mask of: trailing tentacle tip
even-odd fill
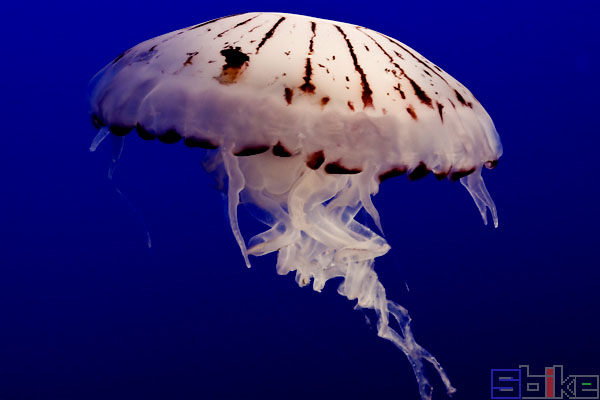
[[[98,132],[92,141],[90,145],[89,150],[91,152],[95,152],[98,147],[106,138],[109,135],[110,131],[108,127],[102,127]]]

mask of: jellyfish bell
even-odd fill
[[[224,179],[231,227],[248,267],[249,257],[277,252],[277,273],[295,272],[299,286],[311,284],[319,292],[330,278],[343,277],[338,292],[363,308],[376,310],[378,335],[389,340],[406,354],[416,374],[422,399],[431,399],[432,388],[424,372],[424,361],[433,364],[450,394],[455,391],[441,366],[431,354],[415,342],[410,329],[408,312],[388,298],[374,270],[374,259],[387,253],[391,247],[383,237],[379,215],[371,200],[383,180],[403,174],[413,181],[432,173],[439,179],[459,180],[469,190],[485,222],[488,208],[497,227],[496,209],[481,176],[482,167],[494,168],[502,152],[501,144],[493,124],[483,107],[463,85],[411,48],[386,35],[355,25],[283,13],[247,13],[217,19],[147,40],[118,56],[94,77],[90,86],[90,104],[93,123],[101,130],[92,145],[93,149],[108,135],[119,142],[113,164],[122,150],[122,138],[134,130],[142,139],[173,143],[181,141],[189,147],[206,149],[204,169]],[[270,228],[246,241],[237,224],[238,204],[250,204],[261,211],[259,219]],[[379,229],[379,234],[353,219],[362,208],[368,212]],[[399,329],[390,328],[390,316],[398,322]]]

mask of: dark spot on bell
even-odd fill
[[[269,146],[260,145],[262,146],[250,146],[245,148],[233,154],[236,156],[248,156],[257,155],[265,152],[269,150]]]
[[[214,149],[218,148],[218,146],[207,140],[193,137],[188,137],[184,139],[184,144],[189,147],[193,148]]]
[[[355,109],[353,103],[350,101],[348,101],[347,104],[349,108],[351,111],[355,111]]]
[[[199,54],[198,52],[192,52],[190,53],[186,53],[187,57],[188,56],[187,60],[182,64],[185,66],[192,65],[193,63],[192,61],[195,56]]]
[[[402,99],[406,99],[405,93],[404,92],[401,88],[400,82],[399,84],[398,82],[397,86],[396,86],[393,88],[399,92]]]
[[[148,51],[149,52],[153,52],[157,46],[158,45],[155,45],[151,47]]]
[[[362,169],[353,169],[347,168],[343,166],[337,162],[333,162],[335,163],[330,163],[325,166],[325,172],[329,174],[356,174],[362,172]]]
[[[226,63],[223,68],[241,68],[244,63],[249,61],[249,56],[241,51],[241,47],[234,47],[230,46],[230,47],[221,51],[220,54],[225,57]]]
[[[252,28],[247,32],[250,33],[259,28],[264,25],[262,24],[260,24]],[[250,43],[254,43],[255,41],[256,40],[252,40],[251,42],[250,40]],[[243,38],[243,35],[242,36]]]
[[[223,65],[220,77],[218,78],[219,82],[226,84],[230,84],[235,82],[241,73],[243,68],[249,61],[249,56],[241,51],[241,47],[235,47],[229,46],[229,48],[223,50],[219,53],[225,57],[225,64]]]
[[[412,106],[412,105],[406,108],[406,109],[409,114],[412,118],[414,120],[418,120],[418,119],[417,115]]]
[[[240,14],[234,14],[224,17],[222,17],[208,21],[202,23],[189,28],[186,30],[193,30],[209,24],[211,24],[219,20],[226,18],[232,17]],[[182,33],[184,32],[179,32]]]
[[[312,70],[311,58],[307,58],[306,60],[305,67],[305,75],[303,79],[304,80],[304,84],[299,87],[300,89],[306,93],[313,94],[316,88],[311,82]]]
[[[472,103],[467,103],[462,95],[455,89],[455,92],[456,96],[459,101],[463,106],[467,106],[471,108],[472,108]]]
[[[346,81],[350,82],[349,81],[349,77],[347,76],[345,77]]]
[[[428,175],[430,171],[427,167],[423,162],[420,162],[419,165],[409,172],[408,177],[408,179],[412,181],[420,179]]]
[[[321,105],[324,106],[330,101],[330,98],[328,97],[323,97],[321,100]]]
[[[438,111],[442,124],[444,123],[443,112],[444,105],[443,105],[438,102],[436,102],[438,110]]]
[[[493,169],[497,167],[498,161],[499,160],[490,160],[492,161],[488,161],[484,164],[487,169]]]
[[[281,143],[282,142],[278,142],[272,149],[273,155],[280,157],[291,157],[292,153],[285,148]]]
[[[149,132],[139,123],[136,126],[136,133],[137,131],[139,137],[145,140],[152,140],[156,138],[157,137],[153,134]]]
[[[308,156],[306,163],[307,166],[312,169],[315,170],[319,169],[322,164],[324,163],[325,159],[323,151],[322,150],[313,153]]]
[[[111,125],[109,129],[110,129],[111,133],[117,136],[124,136],[130,133],[133,128],[133,127],[122,126],[116,125]]]
[[[345,33],[340,26],[334,25],[335,27],[343,37],[346,42],[351,58],[352,58],[355,70],[359,75],[361,79],[362,94],[361,98],[363,102],[363,109],[374,108],[372,94],[373,96],[373,92],[368,82],[367,77],[359,62],[357,57],[354,51],[354,47]]]
[[[98,129],[106,125],[104,123],[97,115],[93,114],[91,116],[91,121],[93,125],[96,129]]]
[[[382,182],[388,179],[402,175],[406,173],[408,168],[404,167],[396,167],[379,175],[379,181]]]
[[[164,134],[157,136],[159,141],[163,143],[170,144],[176,143],[182,139],[182,137],[175,129],[171,129],[167,131]]]
[[[284,94],[287,104],[292,104],[293,90],[293,89],[285,87]]]
[[[113,60],[112,64],[114,64],[118,62],[120,60],[126,55],[128,51],[126,51],[122,53]]]
[[[274,34],[277,28],[286,18],[287,17],[281,17],[272,27],[265,35],[259,44],[256,50],[256,54],[258,54],[261,48]]]
[[[459,180],[459,179],[469,175],[474,172],[475,172],[476,168],[474,166],[473,168],[466,170],[461,170],[450,173],[449,178],[452,182]]]
[[[415,94],[419,99],[422,103],[432,108],[433,108],[431,99],[421,88],[417,83],[412,80],[412,79],[408,78],[410,83],[414,90]]]

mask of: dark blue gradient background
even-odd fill
[[[366,325],[364,315],[336,293],[337,282],[329,282],[323,293],[297,287],[292,276],[276,276],[274,255],[251,259],[255,267],[247,270],[223,214],[223,200],[201,167],[199,150],[129,138],[115,180],[142,215],[153,237],[152,253],[145,248],[143,228],[127,204],[117,196],[106,179],[110,145],[93,154],[86,151],[95,133],[89,121],[85,93],[88,80],[119,53],[145,39],[220,16],[247,11],[284,11],[361,24],[404,41],[458,79],[476,95],[495,121],[506,151],[496,170],[483,172],[500,214],[500,228],[484,226],[468,193],[458,183],[438,182],[431,176],[413,183],[401,177],[384,183],[375,199],[393,251],[377,261],[376,268],[391,297],[410,309],[416,339],[442,362],[458,391],[455,399],[490,399],[490,368],[513,368],[526,363],[539,372],[545,365],[564,364],[567,373],[600,374],[599,281],[598,153],[600,148],[597,2],[457,1],[435,2],[303,2],[286,5],[275,1],[239,2],[108,2],[9,2],[1,7],[0,112],[2,116],[0,207],[0,400],[33,399],[419,399],[414,376],[405,356]],[[248,237],[262,228],[242,210],[241,224]],[[434,373],[435,399],[448,398]]]

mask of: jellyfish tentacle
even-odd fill
[[[112,135],[111,139],[112,145],[112,155],[111,160],[109,166],[108,175],[108,179],[112,180],[113,175],[122,154],[124,146],[124,142],[125,138],[121,136]],[[102,127],[91,142],[89,149],[90,152],[95,152],[100,145],[100,144],[104,142],[111,132],[108,127]]]
[[[460,179],[461,184],[469,191],[479,210],[485,225],[487,225],[487,209],[489,209],[493,219],[494,225],[497,229],[498,225],[498,219],[496,207],[489,193],[486,188],[485,184],[481,175],[481,166],[476,171],[469,175]]]
[[[352,180],[350,178],[346,178],[346,181],[342,181],[343,183],[338,186],[338,191],[325,207],[325,211],[329,213],[334,213],[339,212],[346,207],[354,207],[359,203],[358,195],[358,191],[355,185],[352,184]]]
[[[357,307],[374,309],[378,317],[377,327],[379,336],[390,341],[406,355],[410,362],[416,377],[419,386],[419,390],[422,400],[430,400],[432,396],[432,387],[425,374],[423,360],[427,361],[432,364],[437,371],[449,395],[456,391],[439,362],[425,349],[416,342],[410,327],[410,317],[407,310],[391,300],[387,300],[385,290],[372,267],[373,260],[362,263],[349,264],[344,275],[344,280],[338,289],[339,293],[351,300],[357,300]],[[390,313],[398,323],[401,334],[391,328],[389,318]]]
[[[278,250],[277,273],[284,274],[295,271],[295,279],[299,286],[305,286],[311,283],[314,291],[321,291],[328,280],[337,277],[344,278],[338,289],[339,294],[357,302],[356,307],[373,309],[377,315],[377,332],[379,336],[390,341],[407,356],[417,379],[421,400],[431,400],[432,386],[425,374],[425,361],[432,364],[440,376],[449,394],[455,391],[441,366],[433,356],[416,342],[410,329],[410,317],[404,308],[387,299],[385,290],[374,269],[374,259],[388,252],[390,247],[384,238],[354,219],[359,211],[368,203],[365,199],[377,191],[368,183],[378,175],[367,168],[362,172],[371,175],[366,177],[359,174],[348,176],[333,175],[318,171],[306,169],[300,173],[287,174],[289,184],[270,186],[252,176],[247,168],[259,168],[266,161],[258,156],[254,159],[245,159],[242,169],[231,151],[221,151],[224,168],[229,178],[228,196],[231,227],[246,258],[247,254],[260,255]],[[261,220],[271,228],[248,241],[250,250],[246,250],[237,222],[236,209],[241,197],[241,202],[250,203],[262,210]],[[390,325],[390,315],[398,322],[399,330],[394,330]],[[291,165],[289,171],[295,171]],[[284,192],[279,191],[283,186]]]
[[[211,173],[216,182],[215,189],[222,192],[224,191],[226,181],[225,177],[227,172],[222,166],[224,164],[223,159],[222,152],[220,151],[213,152],[207,151],[204,156],[202,163],[203,168],[208,172]]]
[[[378,168],[373,164],[371,164],[360,174],[359,195],[361,204],[372,219],[382,235],[385,236],[383,230],[379,213],[372,201],[371,196],[378,192],[378,183],[374,178],[376,172]]]
[[[112,180],[115,171],[122,154],[124,146],[125,137],[112,135],[114,136],[111,137],[113,146],[113,152],[109,168],[108,175],[109,180]]]
[[[121,197],[132,211],[142,226],[146,239],[146,245],[151,251],[152,243],[150,232],[142,216],[134,205],[122,191],[117,186],[113,179],[114,173],[123,152],[124,147],[125,137],[112,135],[111,139],[113,146],[113,154],[112,156],[108,174],[108,178],[117,194]]]
[[[303,175],[294,186],[290,192],[288,201],[289,207],[289,213],[294,227],[305,232],[311,237],[333,249],[373,250],[373,245],[384,248],[375,252],[379,255],[385,254],[389,249],[389,245],[371,239],[375,237],[384,240],[364,226],[365,232],[370,232],[369,238],[357,233],[348,226],[350,220],[358,223],[351,218],[347,221],[343,220],[343,212],[349,204],[353,209],[359,203],[358,199],[352,199],[358,196],[356,187],[348,186],[348,180],[329,178],[311,170]],[[325,207],[323,203],[333,198]]]
[[[256,235],[249,240],[248,254],[259,256],[265,255],[276,251],[296,241],[299,237],[299,233],[286,228],[285,224],[276,224],[271,229]]]
[[[89,151],[91,152],[95,152],[100,144],[103,142],[110,133],[110,131],[108,127],[102,127],[98,132],[93,139],[91,145],[90,143]]]
[[[116,193],[125,201],[128,206],[132,211],[143,227],[146,238],[146,242],[147,248],[151,250],[152,246],[152,242],[150,232],[143,218],[134,205],[116,185],[113,180],[111,180],[112,186]]]
[[[260,191],[251,191],[244,201],[249,200],[253,202],[273,217],[274,222],[266,224],[272,227],[271,229],[256,235],[249,240],[248,245],[248,253],[257,256],[264,255],[276,251],[297,241],[300,237],[300,232],[292,228],[292,225],[289,216],[281,207],[277,202],[265,195]]]
[[[339,192],[337,185],[327,185],[331,182],[325,182],[325,177],[315,172],[307,172],[299,179],[289,193],[288,210],[292,223],[296,229],[303,231],[322,243],[324,243],[333,248],[339,248],[343,246],[347,239],[345,234],[341,233],[339,227],[335,226],[331,227],[324,210],[322,203],[331,199]],[[315,192],[315,188],[321,188]],[[322,227],[327,226],[326,230]]]
[[[414,340],[410,326],[411,319],[406,309],[400,305],[388,299],[388,310],[396,320],[400,326],[406,341],[409,340],[412,344],[414,348],[414,353],[421,359],[428,361],[437,371],[442,381],[446,388],[447,393],[451,395],[457,391],[452,385],[445,371],[437,359],[428,351],[416,343]],[[425,373],[424,372],[421,368],[421,373]]]
[[[151,235],[148,228],[143,218],[134,205],[116,185],[113,179],[114,172],[118,162],[122,154],[124,146],[124,137],[115,136],[110,138],[113,146],[113,151],[108,171],[108,179],[112,187],[120,198],[124,200],[127,205],[133,212],[136,217],[143,227],[146,238],[146,245],[151,251],[152,245]],[[111,132],[108,127],[102,127],[94,138],[89,149],[91,152],[95,152],[101,143],[104,142]]]
[[[229,177],[228,182],[227,197],[228,201],[228,213],[230,225],[234,236],[242,253],[246,265],[249,269],[251,266],[248,257],[248,252],[242,235],[239,227],[237,215],[237,209],[240,199],[240,192],[244,189],[245,179],[240,167],[237,159],[233,154],[230,148],[226,148],[222,152],[223,163],[228,176]]]

